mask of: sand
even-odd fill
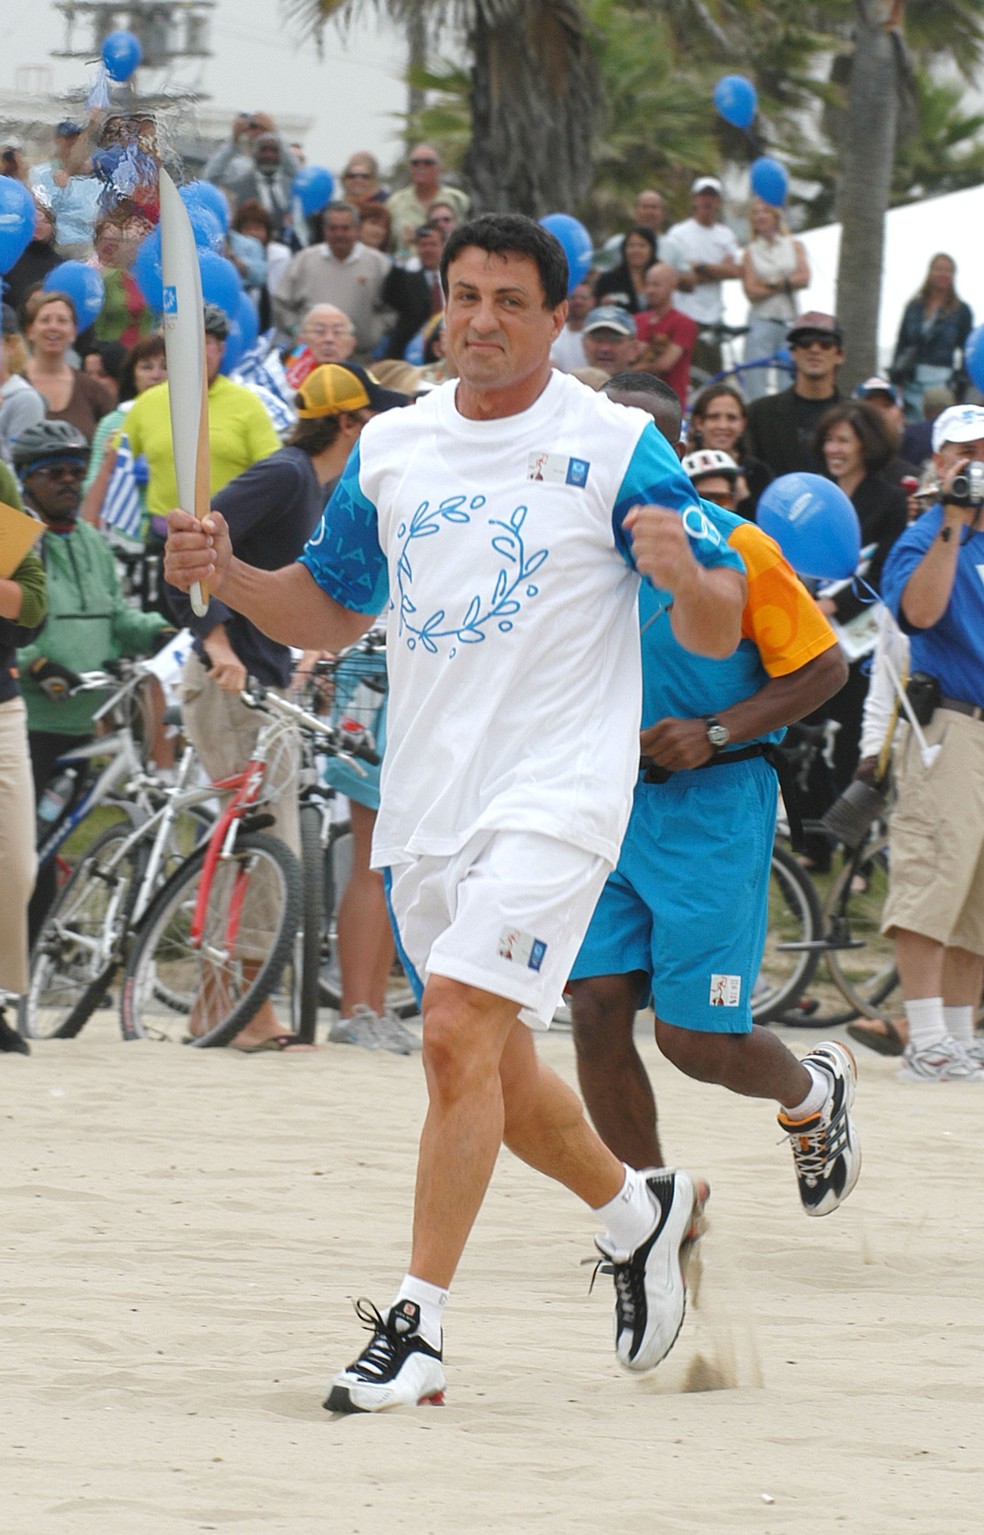
[[[401,1535],[752,1532],[756,1535],[979,1531],[984,1515],[984,1292],[980,1143],[982,1085],[908,1086],[894,1080],[895,1063],[864,1052],[857,1113],[866,1158],[860,1183],[845,1208],[820,1221],[803,1216],[771,1108],[686,1081],[646,1050],[656,1073],[667,1154],[709,1177],[713,1191],[699,1290],[673,1354],[648,1377],[623,1375],[611,1354],[611,1281],[588,1288],[593,1221],[574,1199],[503,1155],[457,1280],[447,1327],[447,1406],[333,1420],[320,1406],[328,1378],[362,1347],[350,1300],[364,1293],[385,1305],[405,1266],[416,1137],[425,1102],[420,1061],[336,1046],[309,1057],[253,1057],[118,1040],[113,1014],[102,1011],[76,1041],[35,1044],[32,1058],[0,1057],[3,1128],[3,1346],[0,1373],[0,1530],[3,1535],[253,1535]],[[573,1080],[570,1035],[545,1040],[545,1057]],[[816,1037],[797,1030],[785,1035],[801,1051]]]

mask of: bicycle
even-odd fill
[[[188,1018],[186,1042],[200,1048],[227,1044],[251,1019],[262,1002],[276,993],[285,965],[293,958],[294,975],[287,996],[311,995],[310,973],[317,950],[308,943],[304,901],[312,898],[311,860],[307,888],[298,858],[277,838],[265,833],[270,818],[259,809],[270,764],[286,733],[300,731],[321,740],[330,752],[351,759],[360,754],[371,760],[371,749],[295,703],[255,683],[241,695],[245,703],[272,716],[260,732],[250,761],[242,771],[216,782],[211,790],[231,793],[208,840],[158,891],[146,912],[134,911],[135,938],[126,960],[121,1000],[121,1027],[124,1038],[169,1037],[176,1014]],[[308,1012],[303,1028],[313,1037],[313,1019]]]
[[[738,361],[733,355],[735,341],[748,332],[748,326],[730,326],[723,323],[701,328],[698,338],[709,343],[728,347],[730,355],[726,366],[713,373],[699,367],[691,366],[689,407],[704,389],[725,381],[734,382],[740,389],[742,377],[762,370],[774,370],[781,381],[783,375],[793,376],[794,366],[788,353],[783,348],[774,353],[744,362]]]

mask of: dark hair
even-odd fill
[[[313,458],[333,445],[340,433],[339,415],[327,415],[322,417],[307,419],[299,418],[290,429],[284,439],[285,446],[297,447]],[[298,394],[295,398],[295,406],[302,408],[305,402]]]
[[[425,222],[416,227],[414,231],[414,238],[424,235],[434,234],[440,237],[441,233],[440,227],[426,220]]]
[[[725,383],[707,385],[698,395],[692,405],[691,414],[693,419],[702,418],[706,413],[713,400],[721,396],[727,396],[733,399],[739,406],[743,414],[747,418],[747,403],[741,392],[736,386]]]
[[[930,259],[924,281],[915,297],[924,304],[930,296],[930,270],[934,262],[941,258],[947,260],[953,268],[954,280],[951,284],[950,296],[941,305],[941,313],[950,313],[959,307],[962,302],[957,293],[955,285],[956,265],[955,259],[946,252],[937,252]]]
[[[874,473],[884,468],[893,456],[894,449],[880,410],[862,401],[841,401],[829,408],[819,420],[814,439],[814,449],[818,457],[822,457],[823,444],[832,427],[845,422],[854,432],[860,443],[864,465],[867,473]]]
[[[242,232],[243,224],[249,222],[262,224],[266,231],[268,238],[272,238],[274,227],[273,220],[269,212],[258,199],[247,199],[240,204],[235,214],[232,226],[236,232]]]
[[[105,374],[118,384],[120,379],[122,367],[126,356],[126,350],[120,342],[113,340],[108,341],[94,340],[87,344],[81,352],[81,360],[83,364],[87,356],[93,354],[100,357]]]
[[[137,393],[135,374],[137,364],[145,359],[165,355],[165,345],[163,335],[158,332],[139,339],[129,350],[124,357],[119,375],[119,402],[123,403],[136,397]]]
[[[682,422],[682,406],[678,395],[664,379],[648,372],[631,370],[614,375],[601,386],[600,392],[610,396],[614,393],[644,395],[650,397],[654,403],[652,414],[658,428],[664,437],[675,447],[679,439]]]
[[[563,248],[555,236],[531,219],[523,215],[508,213],[489,213],[470,220],[452,230],[443,249],[440,265],[442,287],[448,295],[448,267],[467,247],[476,247],[490,254],[503,255],[515,254],[530,258],[537,266],[544,295],[544,307],[554,309],[567,298],[569,275],[568,261]]]
[[[647,268],[656,262],[657,242],[652,232],[643,226],[633,225],[627,232],[622,240],[620,248],[620,260],[615,270],[623,269],[628,272],[628,265],[626,257],[626,247],[628,239],[635,234],[647,242],[650,248],[650,257],[646,264]]]

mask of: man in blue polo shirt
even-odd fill
[[[895,758],[898,801],[890,822],[890,890],[883,917],[883,932],[893,935],[910,1035],[899,1077],[919,1081],[984,1080],[984,1045],[974,1039],[974,1017],[984,985],[984,524],[984,494],[975,488],[976,473],[984,474],[984,408],[972,405],[947,408],[934,424],[933,447],[942,498],[897,540],[883,570],[882,597],[911,641],[910,677],[924,674],[923,692],[934,683],[938,702],[925,728],[926,752],[909,725],[902,725]]]

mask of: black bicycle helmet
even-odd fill
[[[81,431],[69,422],[46,419],[28,428],[10,443],[10,450],[14,465],[21,475],[30,472],[31,467],[40,462],[72,458],[87,461],[89,454],[89,443]]]

